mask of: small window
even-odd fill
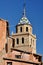
[[[15,43],[15,39],[12,39],[12,47],[14,47]]]
[[[22,32],[22,27],[20,27],[20,32]]]
[[[20,59],[21,57],[21,55],[15,55],[15,57]]]
[[[12,65],[12,62],[7,62],[7,65]]]
[[[24,38],[22,38],[22,43],[24,43]]]
[[[19,44],[19,39],[17,37],[17,44]]]
[[[28,32],[28,27],[26,27],[26,32]]]

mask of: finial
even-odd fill
[[[23,15],[25,18],[26,14],[25,7],[25,3],[24,4],[24,8]]]

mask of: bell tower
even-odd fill
[[[15,44],[13,48],[25,51],[29,52],[36,53],[36,35],[35,35],[31,32],[34,32],[32,30],[32,26],[29,20],[26,16],[26,12],[25,5],[24,6],[23,15],[19,22],[16,26],[16,34],[12,34],[13,39],[14,37],[15,43]]]

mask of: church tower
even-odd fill
[[[12,46],[13,48],[21,50],[28,52],[36,53],[36,34],[35,36],[32,32],[32,26],[30,22],[26,16],[26,13],[25,4],[24,7],[23,15],[19,22],[16,26],[16,33],[15,34],[13,33],[12,35],[13,39],[12,43],[13,41]]]

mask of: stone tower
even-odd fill
[[[12,36],[13,38],[12,43],[13,41],[12,46],[13,48],[25,51],[29,52],[36,53],[36,34],[35,36],[32,32],[32,26],[30,22],[26,16],[25,8],[24,6],[23,15],[19,22],[16,26],[16,33],[14,34],[13,32]]]

